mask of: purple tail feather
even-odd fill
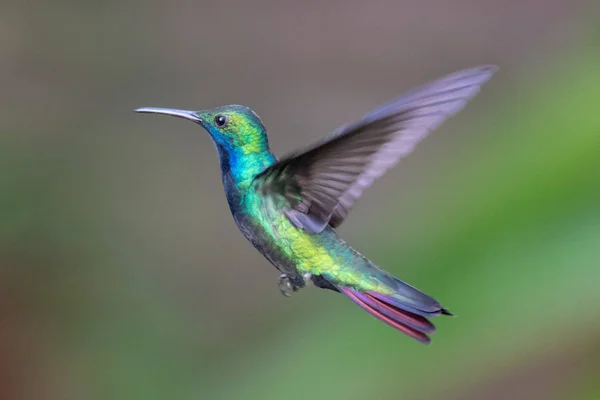
[[[435,327],[426,317],[434,317],[442,314],[451,315],[448,311],[442,308],[434,312],[426,312],[418,311],[418,314],[407,310],[399,304],[397,300],[392,297],[372,292],[361,292],[351,288],[345,287],[338,288],[353,301],[368,312],[383,322],[424,344],[429,344],[431,340],[428,335],[435,332]]]

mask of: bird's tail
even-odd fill
[[[441,307],[437,301],[403,282],[397,280],[398,286],[397,292],[391,295],[385,295],[371,291],[361,291],[348,287],[338,287],[338,289],[358,305],[383,322],[421,342],[427,344],[431,341],[428,335],[435,332],[435,327],[427,318],[442,315],[453,315],[448,311]]]

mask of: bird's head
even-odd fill
[[[134,110],[137,112],[169,115],[190,120],[202,126],[208,133],[220,152],[238,152],[244,155],[268,152],[269,148],[266,130],[262,122],[256,113],[247,107],[239,105],[227,105],[204,111],[192,111],[164,108],[145,107]]]

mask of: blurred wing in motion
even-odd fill
[[[264,194],[286,201],[286,215],[295,226],[311,233],[321,232],[328,225],[336,227],[342,223],[352,206],[366,188],[414,149],[415,145],[447,118],[457,113],[479,92],[481,85],[488,81],[498,68],[494,66],[482,66],[460,71],[415,89],[367,114],[358,122],[338,128],[330,138],[306,151],[283,159],[257,176],[255,181]]]

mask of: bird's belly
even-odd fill
[[[235,220],[242,232],[258,251],[278,269],[289,276],[301,276],[306,274],[335,276],[342,270],[354,264],[360,256],[339,237],[336,232],[329,228],[318,234],[308,234],[292,225],[285,215],[278,210],[262,208],[260,212],[254,215],[238,215]]]
[[[240,229],[257,250],[278,269],[292,280],[297,287],[304,287],[306,274],[316,277],[323,277],[326,281],[336,285],[365,288],[385,293],[387,289],[387,274],[369,261],[345,242],[332,228],[326,228],[323,232],[316,234],[308,234],[292,225],[284,214],[269,213],[261,214],[257,213],[250,215],[238,214],[235,218]]]
[[[249,242],[272,264],[280,271],[285,274],[293,280],[299,280],[300,278],[297,268],[296,260],[286,251],[285,246],[273,237],[270,230],[266,229],[263,223],[258,223],[254,217],[246,214],[239,213],[233,216],[236,223],[240,230]]]

